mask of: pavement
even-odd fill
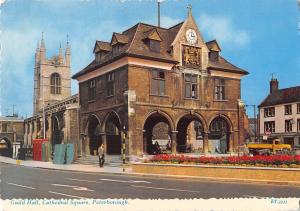
[[[114,173],[124,173],[122,165],[118,166],[105,166],[101,168],[99,166],[95,165],[74,164],[62,164],[64,165],[57,164],[53,164],[50,160],[50,162],[37,161],[31,160],[16,160],[11,158],[0,156],[0,162],[19,165],[22,166],[38,168],[49,169],[63,170],[70,171],[91,172],[95,172]],[[125,172],[128,173],[132,172],[130,167],[127,166],[125,169]]]
[[[18,160],[6,157],[0,156],[0,162],[12,164],[29,167],[47,169],[51,169],[67,171],[98,173],[121,174],[144,176],[148,176],[160,178],[173,178],[194,179],[198,179],[202,180],[219,182],[242,183],[263,184],[274,185],[295,186],[300,187],[300,181],[298,182],[279,181],[269,180],[247,179],[230,178],[218,177],[191,176],[177,175],[158,174],[142,173],[136,173],[132,171],[130,165],[111,166],[107,165],[101,168],[97,165],[91,165],[77,164],[79,163],[73,164],[62,164],[64,165],[57,164],[53,164],[50,160],[50,162],[37,161],[29,160]]]

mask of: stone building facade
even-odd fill
[[[24,127],[24,119],[17,116],[18,115],[12,115],[14,116],[10,116],[0,117],[0,145],[4,148],[11,148],[13,143],[19,142],[19,143],[23,141]]]
[[[25,132],[24,137],[24,144],[31,148],[34,139],[41,138],[46,138],[51,142],[53,147],[57,144],[66,143],[73,143],[75,146],[75,150],[77,154],[77,149],[81,149],[80,144],[78,121],[79,117],[78,94],[71,96],[71,51],[68,41],[67,43],[65,53],[65,57],[63,57],[61,46],[59,49],[59,54],[48,59],[47,60],[45,42],[42,37],[41,44],[37,48],[35,56],[34,91],[34,101],[33,105],[34,109],[34,115],[31,117],[24,120],[24,128]]]
[[[106,154],[121,154],[121,132],[126,133],[126,155],[138,156],[153,153],[154,127],[159,124],[168,129],[159,130],[171,141],[171,153],[187,152],[187,146],[192,144],[194,149],[200,153],[228,153],[236,151],[239,144],[243,143],[244,108],[241,102],[241,78],[248,73],[225,60],[220,54],[221,49],[216,40],[205,43],[190,11],[186,20],[168,29],[151,25],[140,23],[121,33],[113,33],[112,37],[110,42],[96,41],[94,48],[95,58],[88,66],[74,75],[72,79],[77,79],[79,83],[80,121],[80,132],[87,138],[84,146],[91,155],[101,143],[105,144]],[[195,138],[191,144],[189,134],[194,134]]]
[[[259,106],[259,129],[260,139],[263,141],[271,141],[276,138],[276,139],[280,139],[283,143],[289,144],[295,148],[300,148],[300,86],[292,87],[283,89],[279,89],[279,83],[277,79],[272,78],[270,82],[270,91],[269,95],[265,98]]]
[[[43,107],[47,105],[64,99],[71,96],[71,80],[70,73],[71,69],[70,64],[70,60],[71,54],[69,45],[68,41],[67,44],[65,54],[65,58],[63,57],[61,45],[59,49],[59,53],[57,56],[53,56],[49,59],[47,59],[46,52],[45,42],[42,36],[41,44],[37,47],[35,55],[34,83],[34,103],[33,101],[34,114],[37,114]]]

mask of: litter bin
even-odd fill
[[[21,160],[25,160],[26,148],[20,148],[18,152],[18,159]]]

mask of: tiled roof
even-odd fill
[[[128,39],[129,40],[127,36],[127,35],[114,32],[113,34],[113,38],[114,36],[119,44],[120,43],[124,44],[128,43]]]
[[[115,56],[112,55],[112,52],[108,52],[104,57],[100,64],[94,60],[87,66],[79,72],[72,76],[73,79],[92,71],[97,68],[105,65],[124,56],[132,56],[141,58],[145,58],[173,63],[177,63],[169,53],[170,45],[174,39],[180,28],[181,24],[179,24],[169,29],[167,29],[155,26],[142,23],[139,23],[120,34],[116,33],[113,34],[120,43],[125,44],[121,48],[119,54]],[[156,29],[161,39],[161,48],[160,52],[155,52],[151,51],[147,45],[144,40],[145,38],[145,33],[153,30]]]
[[[289,103],[300,102],[300,86],[295,86],[297,87],[292,87],[283,89],[279,89],[268,95],[259,106],[261,107],[270,106],[281,104],[285,104]]]
[[[108,64],[120,58],[125,56],[129,56],[154,60],[159,61],[167,62],[175,64],[178,63],[172,56],[170,52],[172,46],[171,45],[182,26],[184,22],[182,22],[170,28],[164,28],[142,23],[137,24],[125,31],[121,33],[114,33],[109,47],[107,42],[97,41],[96,44],[99,43],[103,49],[105,48],[110,50],[105,54],[100,62],[93,61],[83,69],[72,76],[73,79],[90,72],[98,68]],[[242,74],[248,74],[248,72],[237,67],[232,64],[223,58],[224,57],[219,56],[219,59],[215,61],[209,61],[208,68],[237,73]],[[151,51],[145,40],[148,35],[154,32],[155,30],[161,39],[159,52]],[[111,44],[116,41],[122,44],[118,54],[113,55],[113,51],[111,51]],[[212,41],[207,43],[208,46],[211,43],[215,45],[217,41]]]
[[[206,42],[206,44],[209,50],[216,50],[221,51],[221,49],[217,41],[215,40],[211,40],[213,41]],[[213,49],[216,48],[218,49]]]
[[[249,74],[248,72],[232,64],[225,59],[221,56],[218,56],[220,57],[216,60],[209,60],[208,69],[215,69],[230,72],[242,74],[246,74],[245,75]]]
[[[107,51],[111,51],[112,47],[111,47],[110,43],[102,41],[96,41],[96,46],[95,44],[94,53],[96,49],[96,47],[100,50]]]

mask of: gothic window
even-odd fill
[[[266,121],[268,122],[264,122],[264,132],[269,132],[274,133],[275,131],[275,121]]]
[[[51,94],[61,94],[61,79],[58,73],[53,73],[51,76],[50,83],[51,83],[50,87],[51,85]]]
[[[164,71],[160,70],[154,69],[151,74],[152,74],[151,83],[151,93],[152,95],[165,96],[165,75]]]
[[[185,98],[189,98],[196,99],[198,98],[197,93],[197,75],[187,74],[185,74]]]
[[[94,79],[90,80],[89,82],[88,97],[89,101],[95,100],[96,96],[96,80]]]
[[[215,100],[225,100],[225,79],[221,78],[217,78],[216,80],[215,78]]]
[[[298,103],[297,106],[297,114],[300,114],[300,103]]]
[[[300,132],[300,119],[297,119],[297,131]],[[300,136],[299,139],[300,141]],[[300,143],[299,144],[300,146]]]
[[[114,81],[114,73],[109,73],[107,76],[106,80],[107,84],[107,97],[114,96],[114,84],[115,86]]]

